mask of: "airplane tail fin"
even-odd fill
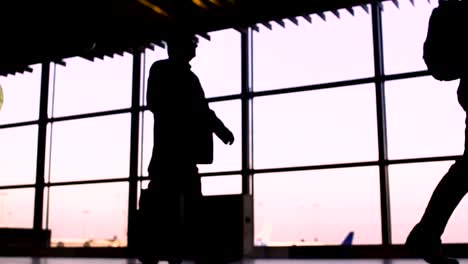
[[[341,245],[345,246],[349,246],[352,245],[353,240],[354,236],[354,231],[350,231],[347,235],[343,241]]]

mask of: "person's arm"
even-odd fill
[[[211,124],[213,128],[213,131],[218,138],[222,140],[225,144],[227,144],[231,145],[234,141],[234,136],[232,133],[216,115],[214,111],[210,109],[209,108],[209,113],[210,117],[209,117]]]
[[[226,144],[231,145],[234,141],[234,136],[233,134],[216,115],[214,111],[210,109],[206,100],[203,89],[197,76],[195,75],[196,84],[199,90],[198,91],[200,98],[202,102],[203,115],[204,114],[208,120],[208,124],[211,128],[216,136]]]
[[[163,73],[162,65],[157,62],[152,64],[150,69],[147,86],[147,93],[146,97],[147,101],[147,105],[150,111],[154,113],[158,111],[158,105],[160,105],[158,101],[160,97],[161,98],[163,90],[168,88],[165,87],[167,82]]]
[[[164,138],[168,137],[175,140],[176,138],[179,146],[188,144],[187,141],[191,139],[188,134],[193,128],[193,121],[191,113],[187,111],[186,107],[191,103],[187,101],[187,96],[183,90],[182,86],[185,82],[180,78],[185,78],[183,74],[179,74],[167,61],[159,61],[152,65],[148,79],[147,98],[147,104],[148,108],[153,114],[155,126],[158,126],[158,130],[164,130]]]

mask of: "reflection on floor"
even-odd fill
[[[390,259],[386,260],[378,259],[324,259],[320,260],[316,259],[310,260],[280,259],[260,259],[250,260],[246,259],[241,262],[237,262],[232,264],[424,264],[424,261],[416,259]],[[96,259],[88,258],[47,258],[5,257],[0,257],[0,264],[142,264],[138,261],[133,259],[104,259],[100,258]],[[468,264],[468,259],[460,259],[460,264]],[[182,264],[192,264],[188,261]],[[167,264],[167,262],[159,262],[162,264]]]

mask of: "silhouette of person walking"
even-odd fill
[[[148,170],[150,178],[150,184],[140,198],[140,208],[144,210],[156,210],[156,214],[168,219],[160,220],[149,224],[159,225],[160,232],[167,232],[166,239],[156,246],[155,250],[159,251],[158,246],[168,249],[168,255],[179,256],[175,258],[169,256],[170,263],[180,263],[183,256],[187,254],[195,258],[197,264],[202,263],[202,257],[199,252],[202,245],[202,217],[200,212],[202,195],[201,190],[201,181],[198,171],[197,164],[210,164],[213,160],[213,133],[225,143],[231,145],[234,141],[233,134],[209,107],[198,77],[191,70],[189,62],[196,56],[197,38],[193,33],[185,30],[178,30],[171,33],[167,40],[169,58],[165,60],[155,61],[151,67],[148,80],[147,104],[154,117],[154,143],[152,156]],[[186,246],[179,240],[186,238]]]
[[[441,237],[451,215],[468,190],[468,118],[466,118],[465,139],[464,152],[461,158],[455,161],[436,187],[421,219],[413,228],[408,236],[405,244],[412,254],[422,258],[427,262],[433,264],[455,264],[459,263],[456,259],[447,257],[442,250]],[[462,21],[466,19],[466,5],[463,1],[441,0],[438,7],[433,11],[429,23],[429,29],[425,44],[424,57],[430,73],[437,79],[445,81],[460,79],[458,90],[458,102],[466,113],[468,109],[468,73],[467,69],[468,63],[466,55],[466,42],[464,42],[464,25]],[[435,49],[431,55],[430,49]]]

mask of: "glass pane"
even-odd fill
[[[199,38],[199,43],[196,52],[196,57],[191,61],[192,69],[198,76],[205,92],[206,98],[226,95],[237,94],[241,93],[241,36],[239,32],[233,29],[223,30],[209,33],[211,40],[207,40],[203,38]]]
[[[43,200],[43,208],[42,217],[43,219],[42,224],[42,228],[45,229],[49,229],[49,213],[48,213],[50,208],[49,207],[50,188],[46,187],[43,194],[44,195]]]
[[[240,175],[236,175],[232,176],[217,176],[203,177],[201,178],[202,190],[202,194],[205,196],[219,195],[238,194],[242,194],[242,179]]]
[[[355,16],[346,11],[340,13],[340,19],[328,12],[326,22],[316,15],[312,17],[314,23],[310,23],[300,17],[298,27],[288,20],[284,22],[287,26],[284,28],[272,22],[273,30],[261,27],[259,32],[254,32],[253,52],[254,68],[254,89],[258,91],[339,81],[374,76],[373,59],[373,48],[371,16],[361,8],[355,8]]]
[[[111,183],[107,184],[93,184],[85,185],[50,187],[49,227],[52,233],[52,246],[79,247],[87,245],[94,247],[123,247],[127,244],[128,190],[128,183]]]
[[[39,117],[40,89],[41,83],[41,64],[30,66],[33,70],[33,73],[26,72],[22,74],[17,72],[15,75],[8,75],[8,77],[0,76],[0,84],[3,89],[4,102],[0,112],[0,125],[5,124],[37,120]]]
[[[148,170],[149,164],[151,160],[153,148],[153,139],[154,121],[153,114],[149,111],[144,111],[140,116],[142,121],[141,124],[142,130],[140,134],[140,142],[142,142],[142,151],[140,154],[141,168],[140,168],[142,176],[148,176]]]
[[[459,81],[447,82],[440,82],[430,77],[422,77],[386,82],[386,104],[388,143],[388,154],[390,159],[396,159],[452,155],[463,154],[465,121],[465,114],[457,100],[457,89]]]
[[[46,139],[45,152],[44,177],[45,182],[50,182],[51,170],[51,160],[52,154],[51,150],[52,144],[52,123],[49,122],[48,124],[47,122]]]
[[[210,107],[216,114],[219,119],[223,121],[224,125],[232,132],[235,138],[233,145],[226,145],[215,135],[213,135],[214,147],[214,160],[212,164],[206,165],[198,165],[200,172],[228,171],[237,170],[241,170],[241,160],[242,156],[241,149],[242,136],[241,125],[241,100],[234,100],[230,101],[210,103]]]
[[[378,167],[361,167],[354,168],[262,174],[254,174],[254,211],[255,245],[274,246],[309,245],[340,245],[350,232],[354,232],[353,244],[381,244],[379,188]]]
[[[147,87],[146,87],[149,75],[150,69],[153,63],[159,60],[167,59],[168,57],[166,49],[162,48],[158,46],[155,46],[153,50],[149,49],[146,49],[144,55],[144,74],[142,78],[142,87],[144,87],[144,90],[141,95],[142,100],[141,103],[142,105],[146,105],[146,95]]]
[[[58,122],[53,124],[51,175],[51,181],[56,182],[65,181],[128,177],[130,159],[129,155],[130,149],[130,114],[119,114],[110,116]]]
[[[328,89],[280,95],[259,97],[254,99],[254,162],[255,168],[281,167],[341,163],[374,160],[378,158],[376,113],[374,84]]]
[[[38,131],[38,125],[31,125],[33,126],[16,127],[14,128],[0,129],[0,180],[0,186],[8,185],[31,184],[35,184],[36,170],[36,166]]]
[[[416,0],[414,6],[408,1],[398,1],[399,8],[394,5],[392,1],[387,1],[383,2],[384,11],[382,15],[383,45],[384,65],[385,73],[390,74],[417,71],[427,69],[422,58],[423,54],[423,44],[425,40],[427,32],[429,18],[433,8],[438,5],[438,1]]]
[[[0,190],[0,227],[15,228],[33,228],[34,197],[34,188],[26,188],[24,189],[8,189]]]
[[[137,197],[137,209],[139,209],[139,203],[141,195],[141,191],[148,188],[148,187],[150,180],[139,180],[138,184]]]
[[[433,192],[439,182],[454,162],[452,161],[444,161],[442,162],[431,162],[393,165],[389,166],[390,184],[392,238],[393,244],[403,244],[414,225],[419,221],[423,214]],[[442,238],[444,243],[468,243],[465,233],[466,227],[466,213],[468,209],[468,201],[463,199],[452,215]]]
[[[66,66],[56,65],[55,82],[55,91],[54,116],[63,116],[118,109],[123,108],[129,108],[131,104],[132,74],[133,56],[126,53],[123,57],[117,55],[113,58],[106,57],[102,60],[96,59],[92,62],[80,57],[74,57],[65,60]]]

